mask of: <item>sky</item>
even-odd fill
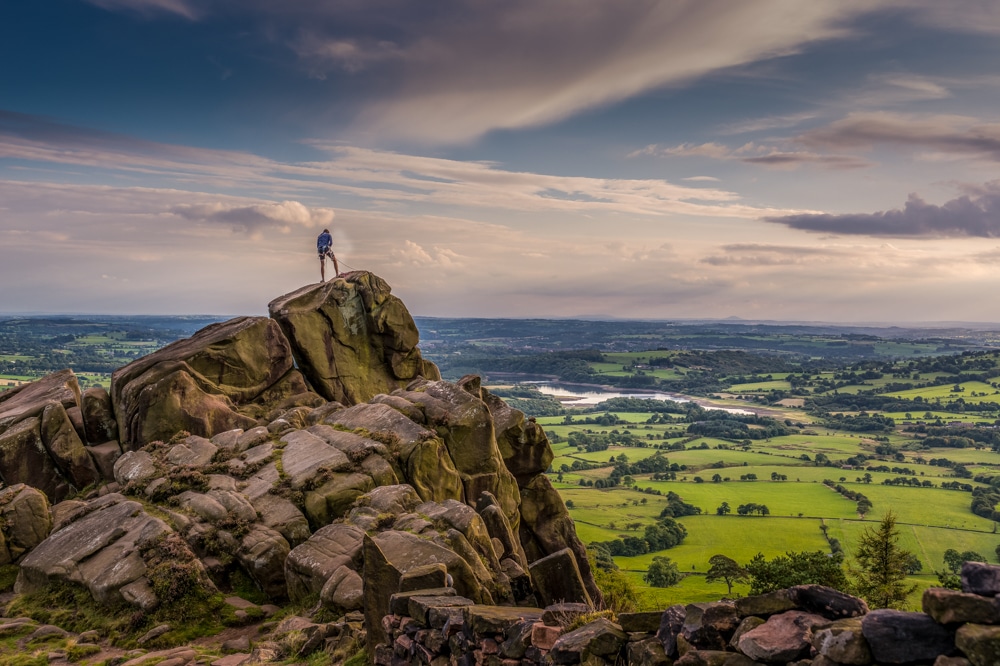
[[[342,270],[369,270],[385,278],[414,315],[456,317],[726,318],[839,322],[1000,322],[1000,60],[1000,4],[992,0],[448,0],[421,2],[398,0],[50,0],[0,3],[0,313],[264,314],[269,300],[320,279],[314,238],[329,227]]]

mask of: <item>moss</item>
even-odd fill
[[[19,572],[19,568],[16,564],[0,565],[0,592],[8,592],[12,590],[17,578]]]
[[[209,479],[201,470],[191,467],[180,467],[172,470],[164,477],[168,482],[161,485],[150,498],[154,501],[162,501],[189,490],[203,492],[209,489]]]
[[[265,593],[261,590],[255,581],[245,572],[241,569],[237,569],[228,574],[228,583],[231,593],[255,604],[260,605],[269,603],[269,599]]]
[[[132,609],[123,604],[109,607],[98,604],[84,587],[67,583],[52,583],[46,589],[17,597],[8,608],[7,615],[12,617],[25,616],[45,624],[53,624],[66,630],[78,633],[92,629],[112,639],[121,635],[128,630]]]
[[[344,662],[343,666],[365,666],[368,662],[368,654],[366,650],[362,649],[361,651],[356,653]]]
[[[174,445],[181,442],[191,436],[190,431],[182,430],[175,433],[169,440],[168,445]]]
[[[76,662],[88,656],[99,653],[101,649],[99,646],[91,644],[75,644],[67,647],[67,659],[72,662]]]
[[[616,619],[615,613],[610,610],[602,610],[583,614],[578,616],[569,623],[566,628],[567,633],[595,621],[600,618],[607,618],[613,621]]]

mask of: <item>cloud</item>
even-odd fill
[[[486,3],[475,0],[442,0],[430,6],[408,0],[341,0],[337,2],[281,2],[258,0],[88,0],[108,10],[138,13],[146,17],[179,16],[195,21],[235,21],[261,41],[287,50],[310,77],[321,78],[341,70],[356,75],[371,70],[353,129],[370,142],[399,139],[430,143],[465,143],[492,131],[540,126],[665,87],[686,85],[703,78],[804,51],[817,43],[866,35],[863,20],[872,15],[949,31],[1000,34],[1000,10],[992,0],[886,0],[880,3],[846,0],[803,3],[799,0],[630,0],[591,0],[584,6],[574,0],[514,0]],[[872,83],[867,95],[889,94],[897,100],[940,99],[951,93],[940,81],[912,74],[892,74]],[[794,126],[811,117],[805,112],[750,120],[722,129],[733,134]]]
[[[143,141],[131,137],[64,125],[48,119],[0,111],[0,158],[39,164],[85,167],[127,178],[145,177],[181,188],[199,190],[209,187],[253,191],[272,199],[328,200],[331,195],[357,197],[378,206],[412,204],[528,212],[606,212],[654,216],[677,215],[734,217],[748,219],[802,211],[772,210],[740,204],[738,194],[718,188],[685,186],[658,179],[619,179],[567,176],[508,170],[493,162],[453,160],[369,149],[322,141],[307,142],[321,158],[315,161],[283,162],[244,152],[205,149]]]
[[[839,215],[821,214],[766,217],[766,221],[785,225],[791,228],[814,232],[893,237],[976,237],[989,238],[1000,237],[1000,187],[977,196],[965,195],[951,200],[939,206],[927,203],[915,194],[911,194],[903,208],[867,214],[849,214]]]
[[[191,20],[199,19],[199,13],[193,8],[192,3],[182,0],[87,0],[92,4],[110,11],[122,10],[147,15],[152,15],[165,13],[178,15]]]
[[[721,246],[721,253],[701,258],[700,263],[716,266],[789,266],[815,263],[845,257],[845,250],[825,247],[780,245],[752,243],[737,243]]]
[[[709,176],[692,176],[680,179],[684,181],[695,182],[720,182],[720,178]]]
[[[265,227],[273,227],[287,234],[295,226],[314,228],[330,225],[334,218],[334,210],[327,208],[316,208],[310,209],[296,201],[284,201],[279,203],[259,203],[248,205],[241,205],[230,203],[183,204],[172,207],[169,212],[187,219],[214,222],[221,222],[252,231],[257,231]]]
[[[407,239],[402,246],[392,251],[389,257],[392,263],[398,266],[446,268],[457,268],[463,265],[463,257],[450,248],[434,247],[429,251],[419,244]]]
[[[292,48],[304,62],[311,63],[310,73],[314,78],[325,79],[330,65],[340,68],[350,73],[357,73],[373,65],[392,60],[402,59],[405,55],[396,44],[388,40],[370,40],[346,38],[325,39],[314,34],[306,33],[292,43]]]
[[[777,129],[790,128],[817,117],[819,113],[813,112],[803,112],[795,114],[771,116],[746,120],[738,123],[729,124],[719,128],[719,133],[725,135],[732,135]]]
[[[839,154],[828,154],[799,150],[784,150],[778,147],[758,144],[750,142],[736,148],[732,148],[716,142],[709,142],[701,144],[686,143],[675,146],[663,146],[652,144],[629,154],[629,157],[648,155],[663,157],[701,157],[718,160],[735,161],[778,169],[789,169],[807,165],[812,165],[832,169],[856,169],[871,166],[870,162],[854,156]]]
[[[902,147],[931,149],[945,153],[979,158],[995,162],[1000,160],[1000,123],[985,123],[975,118],[953,115],[922,115],[873,112],[869,113],[853,113],[842,119],[826,126],[803,133],[797,140],[806,145],[838,149],[858,148],[869,149],[878,144],[896,145]]]

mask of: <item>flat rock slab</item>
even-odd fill
[[[645,633],[654,633],[658,631],[662,617],[664,611],[651,611],[647,612],[619,613],[617,617],[620,625],[625,632],[632,633],[636,632]]]
[[[477,635],[505,634],[508,629],[516,624],[527,621],[535,622],[540,621],[543,613],[542,609],[522,607],[509,607],[477,605],[464,608],[463,613],[466,626],[471,628],[472,632]]]
[[[622,630],[620,626],[603,617],[561,636],[553,645],[549,657],[554,664],[572,664],[584,662],[592,656],[615,659],[622,648],[628,642],[628,636]]]
[[[283,436],[282,441],[286,443],[281,457],[283,473],[289,478],[290,485],[295,489],[300,489],[317,475],[317,471],[322,468],[334,471],[346,469],[350,464],[348,457],[340,450],[328,444],[320,438],[306,431],[294,431]]]
[[[190,436],[170,449],[166,456],[166,460],[173,465],[203,467],[209,464],[219,448],[209,440],[198,436]]]

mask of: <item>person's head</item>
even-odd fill
[[[328,229],[324,229],[323,232],[324,233],[330,233]]]

